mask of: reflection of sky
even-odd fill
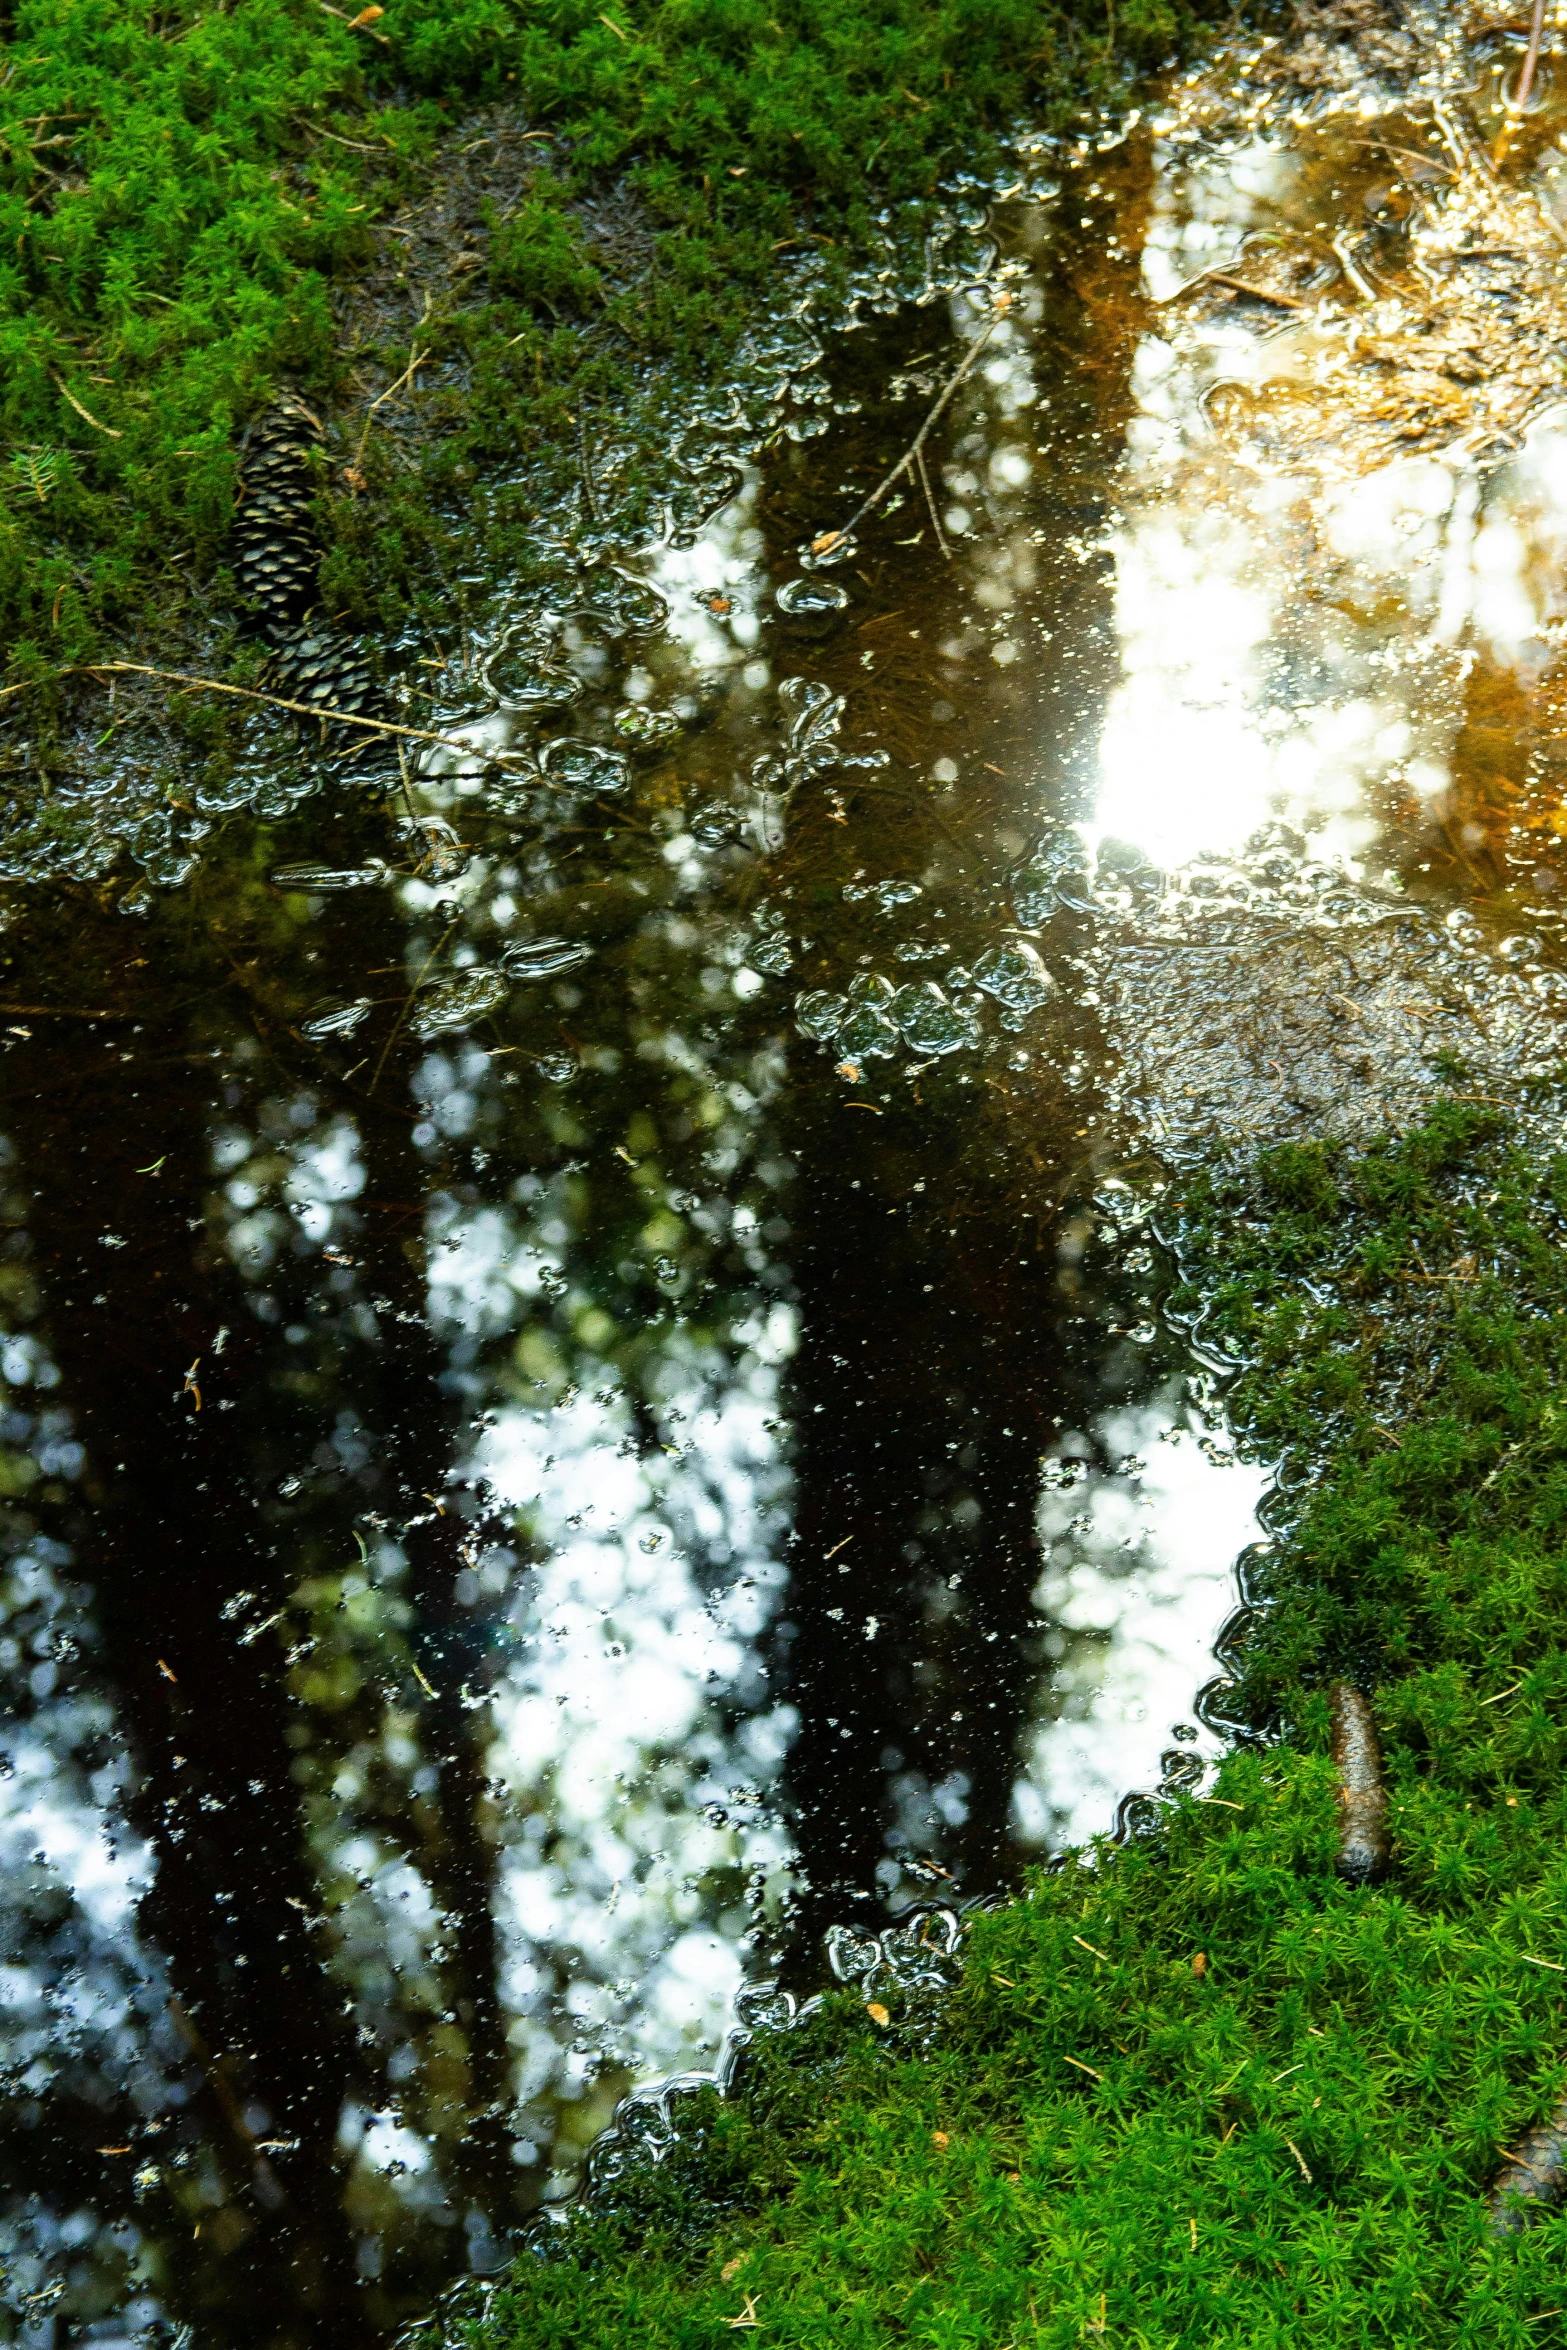
[[[0,1930],[0,2089],[23,2107],[50,2096],[82,2098],[106,2112],[153,2114],[179,2098],[164,2040],[167,1985],[137,1932],[136,1908],[156,1874],[154,1856],[121,1816],[130,1767],[111,1702],[84,1682],[77,1662],[84,1633],[82,1599],[65,1547],[36,1531],[5,1560],[0,1586],[0,1874],[6,1895]],[[52,2310],[66,2268],[89,2257],[129,2271],[141,2245],[141,2231],[123,2218],[111,2230],[91,2205],[32,2191],[24,2175],[7,2200],[1,2237],[5,2299],[23,2313],[26,2341],[52,2339]],[[83,1461],[64,1414],[46,1401],[59,1376],[37,1341],[20,1335],[3,1345],[3,1435],[9,1461],[31,1459],[49,1474],[75,1477]],[[147,2291],[124,2310],[128,2330],[151,2322],[158,2309]]]
[[[1193,1697],[1214,1674],[1213,1641],[1236,1601],[1235,1561],[1259,1533],[1254,1513],[1267,1481],[1264,1470],[1236,1459],[1176,1397],[1107,1412],[1092,1430],[1107,1470],[1068,1450],[1048,1465],[1038,1511],[1046,1563],[1035,1597],[1055,1664],[1013,1804],[1024,1841],[1061,1846],[1107,1830],[1123,1794],[1155,1785],[1173,1726],[1190,1715]],[[1219,1752],[1219,1740],[1202,1730],[1188,1751],[1205,1756]]]
[[[785,1486],[766,1418],[775,1407],[778,1364],[793,1344],[789,1316],[777,1309],[725,1381],[712,1363],[665,1361],[659,1418],[681,1441],[646,1458],[627,1440],[631,1414],[613,1387],[538,1411],[503,1409],[485,1436],[475,1465],[498,1502],[517,1511],[540,1563],[509,1609],[515,1652],[495,1687],[490,1772],[509,1797],[501,1921],[505,1975],[524,2100],[557,2082],[576,2087],[600,2057],[654,2072],[707,2055],[720,2037],[746,1956],[746,1880],[766,1882],[788,1858],[764,1805],[789,1736],[789,1713],[768,1701],[753,1647],[785,1580],[773,1556]],[[566,2005],[579,2030],[563,2067],[549,2012],[567,1978]],[[746,1824],[729,1826],[738,1793]]]
[[[1204,400],[1216,384],[1311,372],[1313,329],[1220,311],[1209,320],[1176,303],[1135,354],[1125,518],[1114,534],[1122,679],[1105,717],[1093,834],[1131,840],[1167,870],[1203,853],[1231,854],[1272,820],[1310,832],[1315,852],[1355,865],[1379,828],[1372,795],[1391,782],[1427,798],[1444,785],[1461,707],[1464,644],[1479,644],[1503,664],[1537,666],[1567,538],[1567,432],[1559,418],[1538,423],[1515,460],[1480,485],[1463,463],[1416,456],[1334,485],[1227,454],[1207,422]],[[1264,147],[1193,170],[1166,144],[1144,262],[1150,291],[1164,302],[1208,267],[1236,266],[1243,236],[1278,222],[1291,172]]]

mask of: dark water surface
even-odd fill
[[[1006,1886],[1031,1855],[1110,1827],[1120,1798],[1219,1751],[1197,1708],[1265,1479],[1226,1446],[1217,1367],[1160,1313],[1159,1203],[1189,1149],[1281,1132],[1362,1131],[1419,1107],[1453,1041],[1490,1088],[1555,1055],[1557,546],[1567,543],[1567,435],[1548,418],[1502,443],[1365,450],[1366,403],[1313,363],[1363,303],[1341,269],[1316,319],[1185,281],[1320,254],[1387,167],[1354,112],[1260,128],[1222,77],[1165,118],[1000,200],[973,287],[876,317],[796,365],[789,425],[741,462],[715,515],[607,562],[587,523],[558,610],[454,616],[414,722],[538,756],[527,774],[422,749],[403,805],[332,783],[271,823],[235,816],[178,888],[12,881],[4,903],[3,1624],[4,2339],[21,2343],[374,2344],[564,2193],[628,2084],[713,2060],[746,1979],[819,1980],[823,1931]],[[987,325],[991,338],[928,446],[943,544],[920,488],[813,565]],[[1268,386],[1292,368],[1361,439],[1338,485],[1286,449]],[[1429,107],[1386,133],[1438,155]],[[1517,169],[1550,173],[1541,130]]]

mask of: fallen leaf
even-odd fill
[[[873,2022],[880,2027],[887,2027],[891,2021],[888,2010],[878,2002],[867,2002],[866,2011]]]
[[[949,2133],[940,2130],[932,2131],[932,2142],[936,2147],[944,2149],[949,2145],[950,2141]]]
[[[727,2284],[731,2282],[745,2263],[746,2255],[742,2253],[730,2258],[721,2271],[721,2281]]]
[[[362,29],[372,25],[386,14],[384,7],[377,5],[372,5],[365,8],[349,22],[349,29]]]

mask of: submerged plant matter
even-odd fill
[[[1133,1812],[1129,1836],[1035,1878],[1023,1900],[973,1920],[963,1977],[933,2045],[905,2046],[898,1995],[886,1995],[887,2028],[848,1994],[752,2050],[739,2092],[615,2181],[449,2329],[469,2345],[686,2344],[751,2313],[780,2344],[960,2341],[1287,2344],[1305,2339],[1524,2344],[1558,2300],[1563,2246],[1549,2138],[1567,2074],[1564,1564],[1567,1158],[1536,1128],[1453,1098],[1406,1138],[1361,1149],[1292,1146],[1189,1182],[1176,1212],[1187,1281],[1174,1300],[1239,1367],[1231,1408],[1250,1443],[1284,1460],[1269,1546],[1253,1566],[1249,1608],[1220,1649],[1232,1678],[1207,1700],[1241,1735],[1207,1787],[1172,1782]],[[1334,1684],[1353,1669],[1375,1693],[1397,1858],[1385,1884],[1350,1886],[1339,1875],[1339,1772],[1329,1751]],[[1518,2197],[1485,2199],[1502,2150],[1540,2174],[1529,2228]]]

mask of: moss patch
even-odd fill
[[[944,171],[987,164],[1005,121],[1026,108],[1051,117],[1106,96],[1171,50],[1195,20],[1184,0],[827,0],[541,0],[397,0],[365,17],[315,0],[27,0],[0,15],[0,611],[12,680],[185,627],[208,641],[233,496],[235,432],[285,379],[348,419],[406,363],[417,311],[385,345],[346,349],[338,320],[356,282],[388,247],[380,225],[470,133],[536,139],[543,168],[509,210],[486,213],[474,253],[454,255],[419,339],[450,390],[435,454],[371,478],[373,512],[323,480],[323,529],[341,543],[326,583],[343,612],[396,625],[434,548],[459,545],[476,476],[565,438],[575,402],[617,403],[655,357],[692,362],[717,375],[786,238],[852,251],[880,201],[927,197]],[[614,183],[638,209],[645,249],[633,294],[605,283],[572,206]]]
[[[1411,1135],[1369,1150],[1293,1149],[1187,1184],[1178,1212],[1188,1286],[1174,1301],[1245,1362],[1230,1400],[1241,1439],[1285,1464],[1251,1624],[1234,1637],[1225,1710],[1247,1725],[1206,1800],[1171,1789],[1132,1839],[1039,1874],[1022,1899],[974,1922],[963,1975],[933,2048],[916,2047],[892,1996],[885,2025],[855,1998],[836,1994],[806,2032],[764,2042],[734,2103],[708,2102],[663,2163],[634,2163],[455,2337],[475,2345],[715,2344],[750,2312],[769,2343],[818,2347],[1128,2344],[1147,2350],[1306,2344],[1534,2345],[1561,2322],[1567,2214],[1499,2244],[1486,2236],[1484,2194],[1512,2145],[1567,2089],[1567,1565],[1560,1532],[1567,1495],[1567,1159],[1533,1150],[1492,1106],[1452,1099]],[[1340,1883],[1326,1685],[1347,1670],[1372,1692],[1386,1747],[1395,1851],[1392,1877],[1369,1893]]]

